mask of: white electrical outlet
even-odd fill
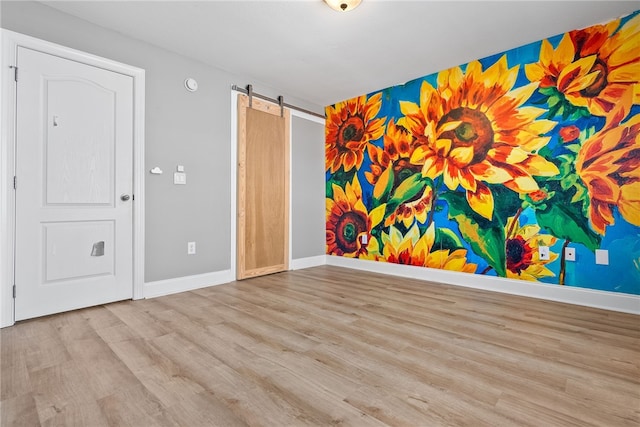
[[[568,261],[576,261],[576,255],[575,248],[570,247],[566,247],[565,250],[565,260]]]
[[[361,244],[363,245],[367,245],[368,241],[368,236],[366,234],[362,234],[360,238]]]
[[[547,246],[540,246],[538,247],[539,251],[539,259],[542,260],[550,260],[550,256],[549,247]]]
[[[196,254],[196,242],[188,242],[187,249],[187,254],[190,255]]]
[[[609,257],[608,250],[606,250],[596,249],[595,254],[595,260],[596,264],[603,265],[609,265]]]

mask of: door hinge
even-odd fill
[[[14,176],[13,179],[13,187],[15,191],[17,188],[17,176]]]
[[[13,297],[15,300],[16,296],[16,286],[14,283],[12,291],[13,293]]]
[[[17,82],[18,80],[18,67],[16,66],[8,66],[14,70],[14,81]]]

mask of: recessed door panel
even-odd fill
[[[115,227],[114,221],[79,221],[77,222],[45,223],[43,233],[45,240],[43,247],[45,251],[43,255],[45,275],[44,283],[50,283],[65,280],[82,280],[86,278],[108,275],[114,276],[115,270],[114,259]]]
[[[115,92],[85,79],[76,78],[56,79],[45,77],[44,87],[46,103],[46,135],[43,139],[45,144],[45,166],[46,172],[43,186],[46,190],[46,204],[112,205],[113,201],[115,138]]]

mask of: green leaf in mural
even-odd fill
[[[453,251],[454,250],[464,248],[464,244],[457,234],[456,236],[454,231],[448,228],[436,228],[435,233],[435,239],[433,247],[433,250],[441,250],[441,249]]]
[[[600,245],[601,237],[589,228],[588,219],[583,215],[581,204],[571,203],[563,198],[565,197],[560,196],[546,204],[546,210],[536,210],[536,217],[539,225],[556,237],[576,243],[582,244],[594,252]]]
[[[471,246],[474,253],[486,260],[491,267],[496,271],[499,276],[506,277],[505,233],[504,226],[497,217],[490,221],[479,215],[472,210],[469,205],[464,194],[457,192],[449,192],[440,196],[447,201],[449,208],[449,218],[456,221],[463,237]]]
[[[501,185],[491,185],[490,187],[494,200],[494,216],[501,224],[506,224],[509,217],[512,217],[522,206],[522,201],[519,194]]]
[[[420,191],[424,190],[426,184],[422,178],[420,173],[415,173],[401,182],[395,190],[392,195],[389,203],[394,206],[397,206],[398,204],[412,200]]]
[[[373,199],[375,205],[379,205],[382,200],[386,200],[389,194],[393,187],[394,183],[394,174],[393,168],[394,167],[390,166],[383,171],[375,185],[373,189]]]
[[[327,198],[333,198],[333,190],[332,185],[335,184],[342,188],[345,188],[347,182],[352,182],[354,176],[356,172],[355,168],[345,173],[342,166],[338,171],[331,175],[326,181],[326,187],[325,189]]]

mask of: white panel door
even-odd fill
[[[16,177],[16,218],[15,319],[20,320],[120,300],[132,298],[133,286],[132,270],[133,182],[133,78],[128,76],[26,48],[18,47]]]

